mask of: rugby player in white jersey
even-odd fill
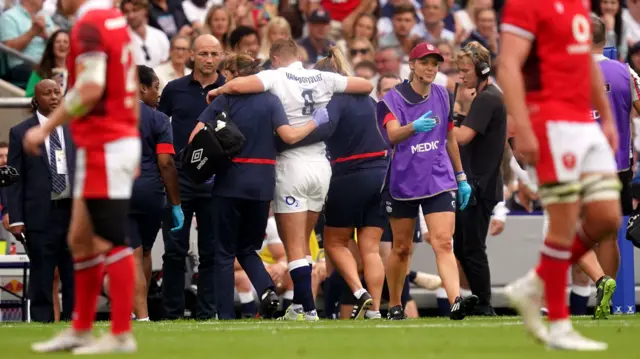
[[[288,261],[288,269],[294,284],[294,293],[293,304],[286,310],[284,320],[303,320],[314,321],[318,319],[312,292],[311,275],[312,270],[308,247],[308,239],[316,223],[328,191],[331,174],[331,167],[326,155],[325,143],[321,142],[306,146],[288,150],[281,153],[276,159],[276,186],[273,207],[279,233],[284,244]],[[222,94],[243,94],[270,91],[279,97],[284,107],[290,124],[294,127],[302,126],[310,121],[315,110],[325,107],[334,93],[344,92],[358,94],[369,94],[373,89],[371,82],[362,78],[348,77],[328,72],[306,69],[298,59],[298,45],[291,39],[283,39],[275,42],[270,49],[270,59],[274,69],[264,71],[256,75],[237,78],[208,93],[210,99]],[[329,56],[342,56],[338,49],[332,49]]]

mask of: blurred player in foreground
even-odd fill
[[[543,205],[549,214],[550,222],[537,268],[507,287],[507,295],[523,317],[526,329],[538,340],[547,344],[550,348],[570,350],[606,350],[607,344],[586,339],[575,331],[570,322],[566,299],[567,272],[571,263],[575,263],[599,241],[617,233],[621,218],[619,199],[620,184],[616,172],[613,150],[618,148],[618,137],[613,116],[603,89],[604,83],[598,66],[591,56],[591,36],[588,10],[580,0],[542,1],[510,0],[505,6],[501,37],[503,50],[498,69],[499,83],[503,88],[506,106],[516,125],[516,154],[535,167]],[[546,299],[550,324],[548,331],[540,316],[540,306],[543,293]],[[591,117],[592,105],[601,114],[601,128]],[[580,213],[583,219],[578,223]]]
[[[32,154],[37,154],[41,144],[54,128],[72,120],[71,133],[77,148],[75,183],[72,216],[68,238],[75,265],[75,304],[71,328],[60,333],[51,340],[34,344],[31,348],[37,352],[53,352],[73,349],[74,354],[94,354],[118,352],[136,352],[137,346],[132,334],[130,317],[133,307],[135,268],[132,250],[126,243],[126,225],[133,182],[140,160],[141,147],[138,130],[138,85],[126,20],[110,0],[62,0],[62,6],[66,14],[76,14],[78,19],[72,31],[69,58],[69,92],[60,106],[50,116],[43,126],[31,128],[23,140],[25,150]],[[94,342],[91,331],[95,317],[97,300],[101,287],[103,271],[110,277],[112,331]]]

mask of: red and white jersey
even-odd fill
[[[324,9],[328,12],[332,20],[341,22],[348,16],[357,8],[360,3],[360,0],[320,0],[321,4]]]
[[[78,67],[82,62],[83,56],[106,56],[106,79],[103,97],[93,108],[89,113],[71,123],[71,131],[74,141],[78,147],[101,148],[106,143],[123,138],[139,136],[135,106],[137,86],[137,74],[128,31],[126,19],[119,10],[100,0],[89,0],[79,11],[79,17],[71,31],[70,51],[68,56],[69,88],[74,87],[78,74]]]
[[[591,35],[588,6],[590,2],[583,0],[506,0],[500,31],[512,33],[533,41],[529,55],[522,69],[525,81],[526,98],[531,120],[534,124],[552,119],[573,122],[591,122],[591,103],[590,88],[591,84],[590,67],[591,56],[590,52],[591,42]]]

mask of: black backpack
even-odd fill
[[[181,158],[182,168],[187,174],[196,184],[200,184],[210,179],[215,175],[223,172],[231,166],[233,158],[239,154],[242,149],[246,139],[240,130],[231,120],[228,99],[224,111],[217,115],[214,120],[205,122],[205,127],[198,132],[194,137],[191,143],[186,146],[182,152]]]

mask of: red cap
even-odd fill
[[[440,53],[437,47],[431,44],[426,42],[422,42],[415,46],[411,51],[409,57],[410,61],[432,55],[439,61],[443,63],[444,59]]]

